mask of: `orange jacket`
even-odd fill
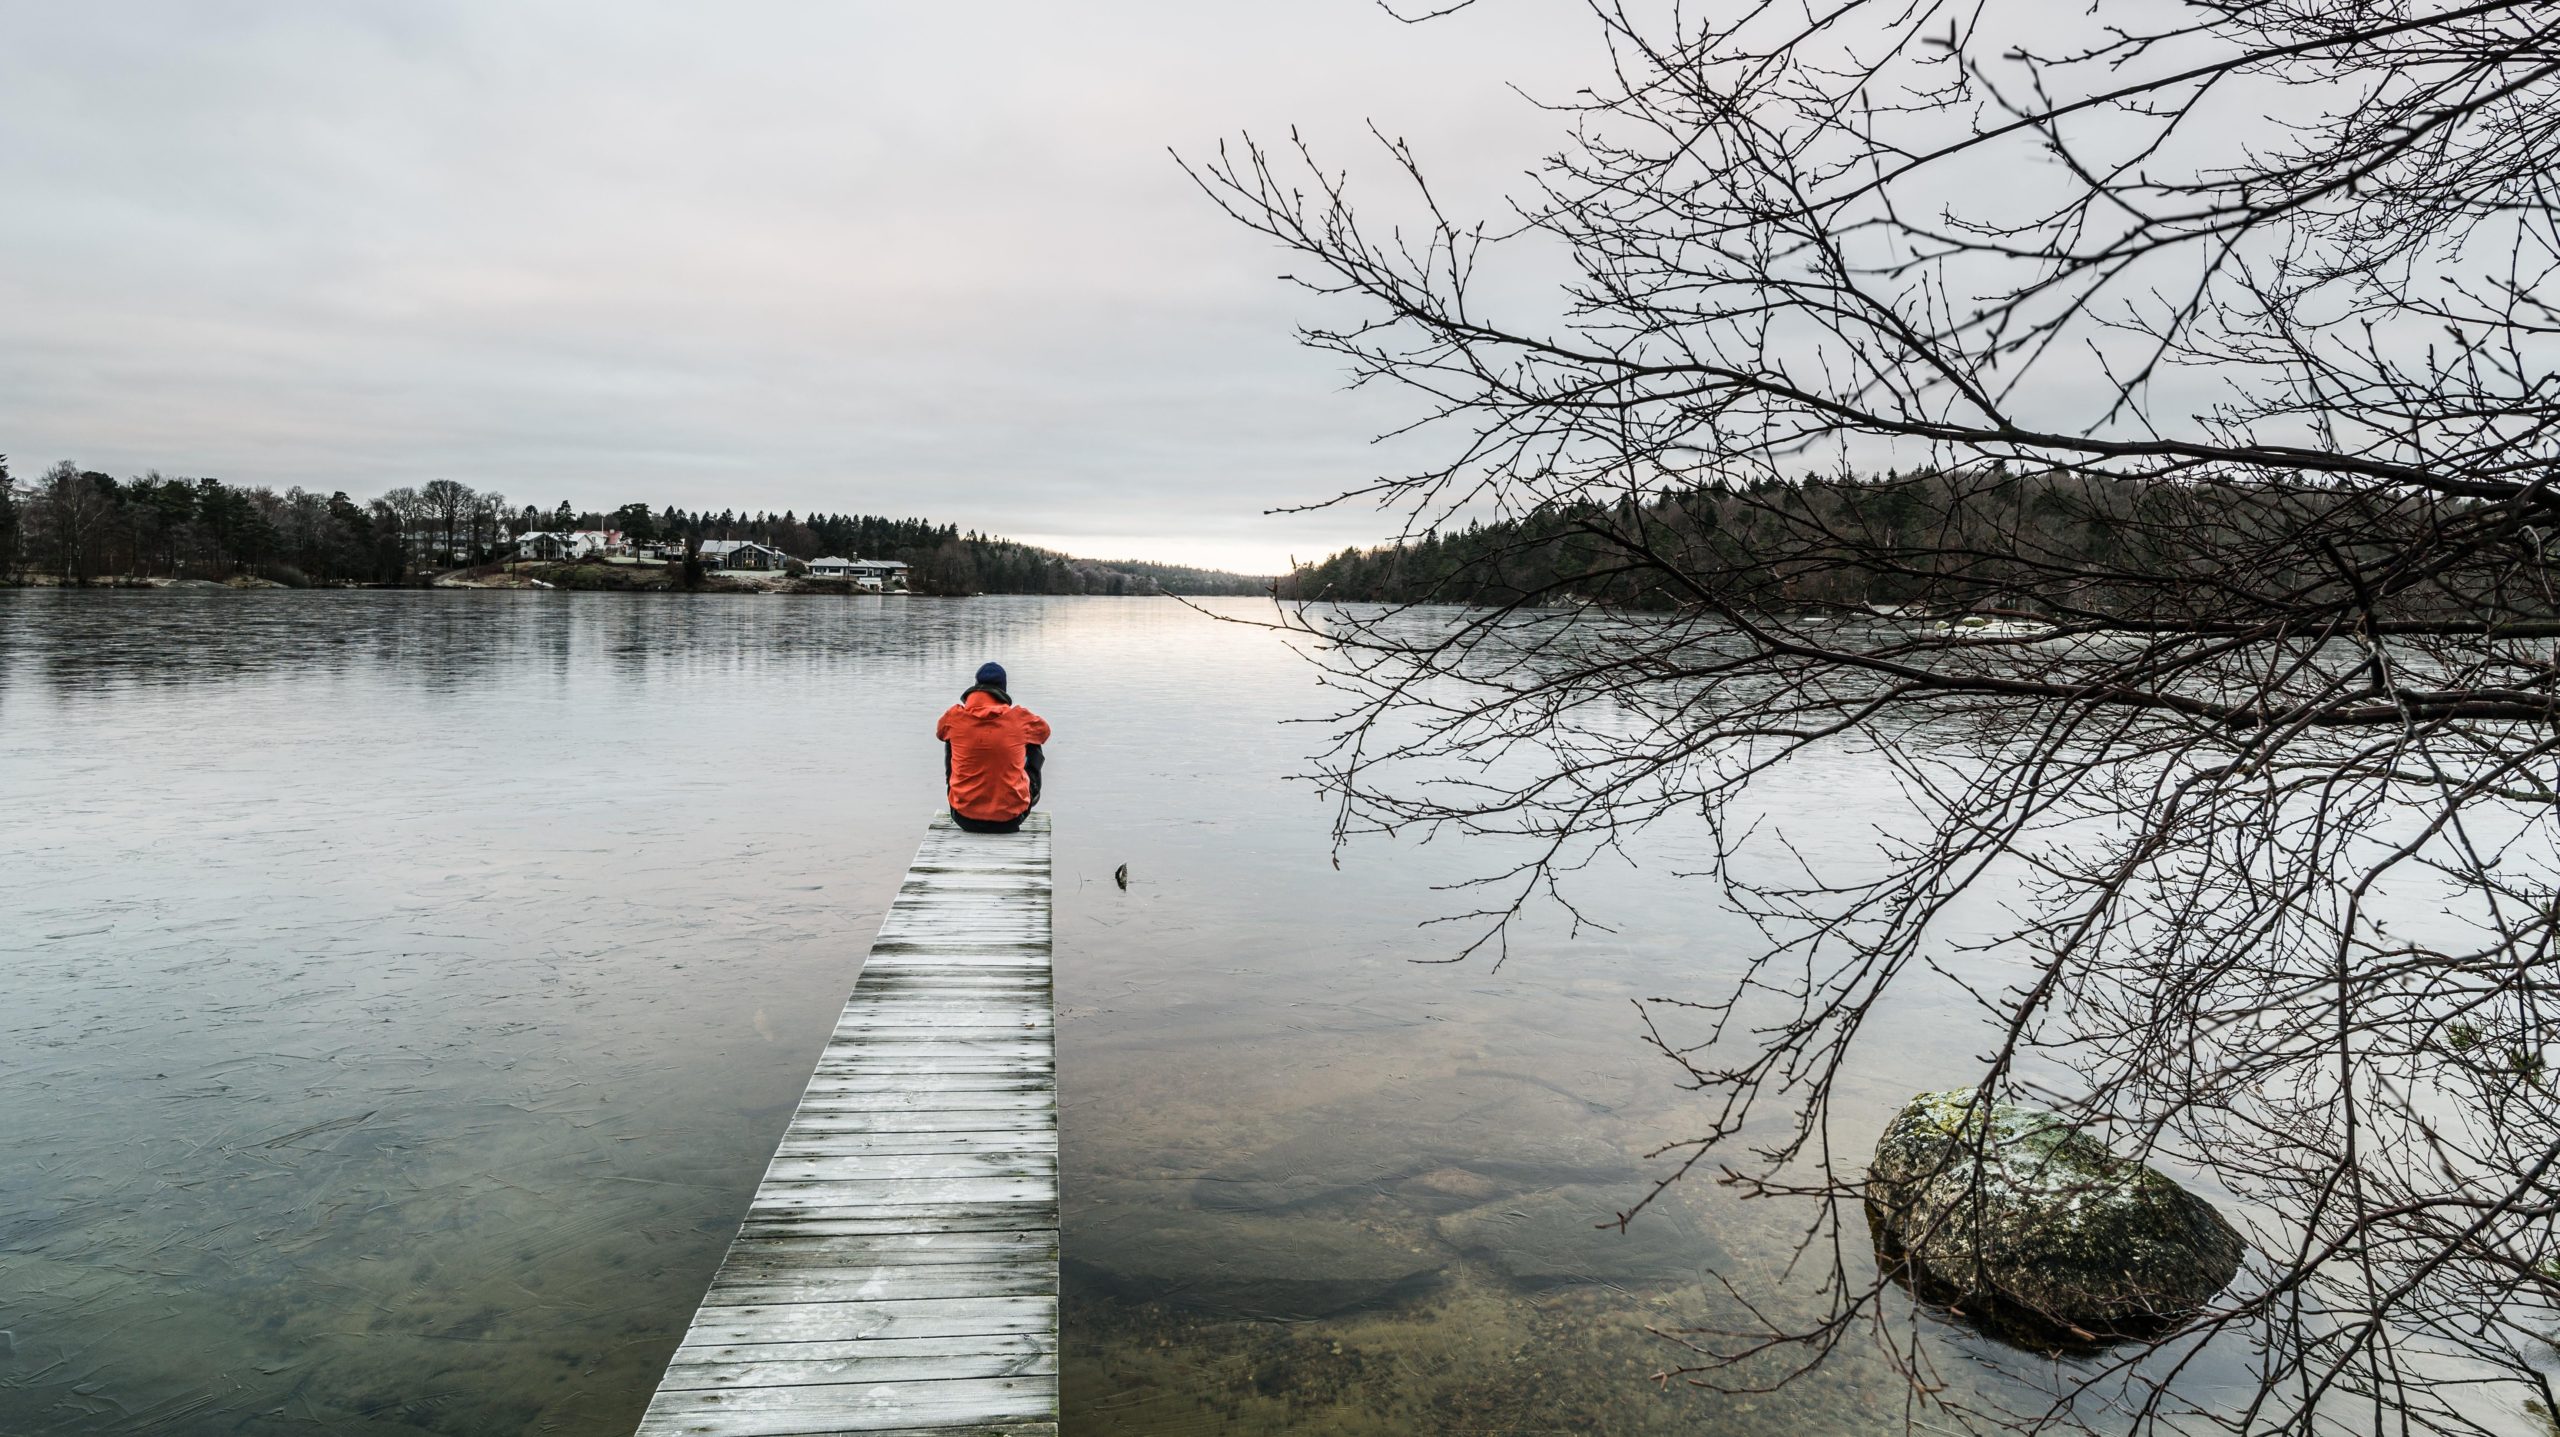
[[[973,689],[941,716],[935,733],[948,746],[946,762],[950,805],[954,812],[966,818],[1002,822],[1021,816],[1030,810],[1035,795],[1026,767],[1026,746],[1045,744],[1051,735],[1049,723],[1027,709],[1001,700],[986,689]]]

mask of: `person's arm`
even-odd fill
[[[1024,732],[1025,743],[1024,760],[1032,803],[1036,806],[1040,796],[1042,785],[1042,770],[1045,757],[1043,747],[1051,736],[1051,728],[1045,719],[1026,710]]]
[[[952,746],[950,740],[951,714],[947,711],[938,719],[935,732],[936,737],[942,741],[944,752],[945,800],[949,803],[953,760]]]

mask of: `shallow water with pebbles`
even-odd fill
[[[1675,1072],[1641,1045],[1633,999],[1696,992],[1756,940],[1679,868],[1681,836],[1586,888],[1616,933],[1524,929],[1508,962],[1437,965],[1461,940],[1419,923],[1458,904],[1433,886],[1482,869],[1489,855],[1450,844],[1363,843],[1332,866],[1323,804],[1294,782],[1325,701],[1306,666],[1268,635],[1153,600],[861,600],[488,593],[0,593],[0,968],[0,1433],[621,1433],[633,1423],[744,1207],[937,794],[932,719],[989,657],[1058,728],[1047,777],[1056,832],[1069,1432],[1874,1432],[1903,1389],[1861,1346],[1778,1392],[1734,1398],[1648,1378],[1682,1356],[1664,1332],[1739,1318],[1721,1283],[1779,1294],[1803,1213],[1687,1183],[1619,1249],[1587,1236],[1663,1168],[1644,1153],[1691,1130]],[[1955,1008],[1913,1010],[1896,1071],[1859,1077],[1843,1125],[1868,1131],[1976,1046]],[[1798,778],[1810,828],[1859,832],[1857,771]],[[1948,1382],[1991,1384],[1977,1339],[1947,1327]]]

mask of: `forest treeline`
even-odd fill
[[[139,578],[261,578],[296,586],[414,584],[435,573],[494,562],[512,551],[517,534],[535,531],[618,530],[641,545],[740,539],[764,543],[803,561],[823,556],[897,560],[910,565],[909,585],[919,592],[949,594],[1243,594],[1267,592],[1268,580],[1184,566],[1083,559],[924,519],[869,515],[694,511],[636,503],[605,511],[513,504],[502,494],[443,479],[358,501],[347,493],[237,485],[206,477],[171,478],[155,472],[123,479],[64,460],[29,481],[14,480],[0,455],[0,584],[42,574],[75,585]]]
[[[2283,596],[2336,583],[2339,562],[2394,537],[2472,522],[2460,501],[2415,501],[2326,483],[2258,474],[2140,479],[1995,467],[1707,485],[1598,502],[1549,505],[1490,522],[1449,524],[1399,543],[1347,550],[1295,569],[1277,584],[1283,599],[1494,605],[1595,603],[1640,611],[1702,604],[1769,609],[2053,610],[2059,600],[2075,614],[2235,615]],[[2380,599],[2385,609],[2416,613],[2451,597],[2445,575]],[[2458,577],[2465,591],[2502,582],[2492,565]],[[2553,609],[2549,595],[2517,593],[2513,601],[2536,614]],[[2327,533],[2352,552],[2330,554],[2301,536]]]

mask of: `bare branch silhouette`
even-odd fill
[[[1415,828],[1511,841],[1467,915],[1494,951],[1526,903],[1572,900],[1574,871],[1660,822],[1705,820],[1716,878],[1768,936],[1729,985],[1645,1004],[1648,1038],[1705,1100],[1706,1120],[1665,1162],[1804,1209],[1827,1311],[1681,1338],[1686,1380],[1753,1391],[1872,1335],[1911,1379],[1911,1420],[1992,1430],[2504,1433],[2553,1410],[2550,1334],[2560,1323],[2560,1108],[2544,1066],[2560,911],[2560,609],[2549,551],[2560,514],[2559,4],[2208,0],[2063,13],[2020,3],[1650,8],[1593,0],[1614,64],[1605,84],[1551,108],[1570,135],[1498,223],[1450,215],[1410,148],[1380,139],[1403,198],[1382,224],[1307,144],[1236,143],[1190,171],[1208,197],[1304,262],[1296,278],[1337,320],[1302,332],[1364,383],[1408,392],[1441,459],[1339,496],[1399,516],[1398,543],[1302,568],[1283,614],[1346,701],[1320,776],[1337,802],[1337,836]],[[1991,1097],[2031,1096],[2122,1151],[2210,1178],[2250,1239],[2245,1274],[2198,1315],[2041,1369],[2038,1403],[2000,1405],[1940,1382],[1860,1214],[1868,1134],[1834,1130],[1844,1076],[1891,1044],[1896,995],[1922,981],[1960,984],[1993,1039],[1970,1079]],[[1809,757],[1861,753],[1882,777],[1872,858],[1846,867],[1795,855],[1766,784]],[[2207,1358],[2245,1372],[2246,1391],[2188,1380]],[[1973,925],[1988,896],[2014,915],[1988,934]]]

